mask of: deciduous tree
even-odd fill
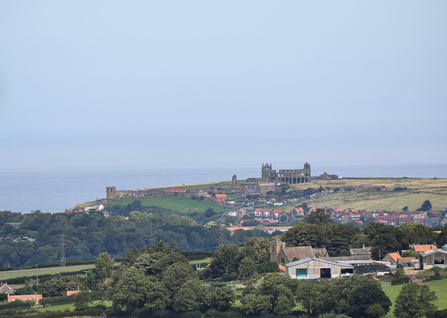
[[[424,317],[429,316],[435,312],[437,308],[433,303],[437,298],[435,291],[431,291],[428,285],[419,285],[415,283],[409,283],[404,285],[401,291],[397,297],[395,303],[394,316],[398,318],[420,318]]]

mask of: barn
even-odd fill
[[[446,264],[447,256],[447,250],[441,249],[431,250],[420,254],[420,259],[421,269],[424,269],[424,267],[428,269],[432,267],[433,266],[444,268]]]
[[[343,276],[350,276],[354,274],[354,267],[348,264],[342,264],[310,257],[301,260],[285,264],[285,275],[292,277],[290,278],[305,279],[332,278]]]

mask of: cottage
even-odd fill
[[[310,279],[329,278],[333,278],[343,276],[350,276],[354,274],[354,267],[350,265],[346,264],[337,263],[333,262],[310,257],[297,261],[285,264],[285,274],[291,278],[302,279]]]
[[[225,194],[216,194],[215,196],[217,201],[220,202],[226,201],[227,199],[227,195]]]
[[[2,282],[0,288],[0,293],[13,294],[17,291],[16,290],[8,286],[7,283],[3,284]]]

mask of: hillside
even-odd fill
[[[293,185],[290,187],[302,190],[308,188],[318,188],[321,186],[326,189],[328,187],[332,190],[336,188],[357,188],[363,184],[372,184],[375,186],[386,186],[388,191],[359,191],[329,194],[317,198],[304,200],[310,206],[335,207],[344,209],[351,208],[373,210],[394,210],[401,211],[404,206],[408,206],[409,211],[413,211],[420,207],[423,202],[428,199],[432,204],[434,210],[444,210],[447,206],[447,179],[430,179],[408,178],[360,178],[358,179],[320,180],[313,180],[311,184]],[[393,191],[395,187],[408,188],[399,192]]]

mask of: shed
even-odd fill
[[[310,279],[329,278],[333,278],[343,276],[350,276],[354,274],[354,267],[350,265],[332,262],[311,257],[300,260],[286,264],[285,265],[286,271],[284,273],[292,278],[301,279]]]

